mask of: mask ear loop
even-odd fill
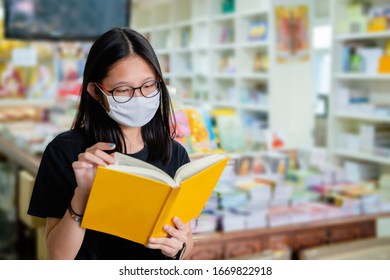
[[[99,85],[99,84],[95,82],[95,84],[94,82],[95,86],[99,89],[101,95],[106,95],[103,90]],[[98,102],[101,104],[103,104],[103,101],[100,99]]]

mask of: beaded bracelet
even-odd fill
[[[68,208],[68,210],[71,216],[75,221],[80,223],[82,221],[83,215],[78,214],[72,209],[71,204],[72,203],[69,203]]]

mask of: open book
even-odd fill
[[[186,164],[179,168],[173,178],[158,168],[146,162],[118,153],[114,153],[116,164],[105,167],[98,167],[81,225],[82,227],[103,232],[114,235],[146,245],[150,237],[163,237],[168,235],[163,229],[164,224],[173,225],[172,218],[177,215],[185,224],[198,216],[202,211],[221,175],[229,159],[226,155],[218,154],[213,154]]]

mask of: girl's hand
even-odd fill
[[[115,149],[115,144],[99,142],[94,145],[86,149],[84,153],[79,154],[77,161],[73,162],[72,167],[74,171],[78,187],[87,193],[89,193],[96,173],[96,166],[106,166],[114,163],[114,158],[104,151],[111,150]]]
[[[173,221],[176,227],[174,227],[167,225],[164,226],[164,230],[168,233],[169,237],[157,238],[150,238],[147,247],[153,249],[160,249],[165,256],[169,257],[174,258],[183,247],[183,244],[187,242],[187,237],[189,233],[190,235],[191,229],[191,224],[184,224],[178,217],[174,217]]]

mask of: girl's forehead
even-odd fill
[[[122,59],[115,63],[111,68],[107,74],[107,77],[104,79],[105,83],[110,84],[114,87],[114,84],[127,82],[128,83],[135,83],[136,86],[140,82],[146,81],[148,79],[155,79],[155,72],[152,66],[144,59],[137,55],[133,55]]]

